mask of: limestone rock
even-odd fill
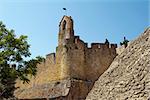
[[[130,45],[119,55],[116,57],[106,72],[103,73],[100,77],[95,83],[92,89],[88,95],[86,99],[87,100],[149,100],[150,98],[150,28],[148,28],[144,33],[135,40],[133,41],[131,41]]]
[[[66,96],[69,92],[70,89],[69,89],[71,86],[70,80],[62,80],[58,81],[56,83],[56,81],[48,83],[47,83],[40,85],[36,85],[27,89],[17,89],[19,90],[15,91],[15,95],[20,99],[32,99],[30,98],[35,99],[50,98],[55,98],[61,96]]]

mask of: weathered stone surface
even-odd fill
[[[131,42],[129,46],[121,53],[116,57],[106,72],[103,73],[98,80],[99,81],[96,81],[92,89],[88,95],[86,99],[87,100],[149,100],[150,98],[150,28],[148,28],[144,33],[135,40]]]
[[[15,94],[20,98],[18,99],[35,99],[50,98],[56,98],[60,96],[66,96],[69,92],[71,85],[71,81],[69,80],[61,80],[59,81],[55,82],[57,81],[47,83],[40,85],[36,85],[29,88],[23,89],[18,89],[16,92],[15,90]]]
[[[24,89],[18,89],[15,93],[19,99],[27,100],[28,99],[35,100],[39,99],[38,100],[48,99],[52,100],[50,99],[59,100],[85,100],[85,99],[87,95],[91,89],[93,85],[93,82],[91,81],[87,81],[72,79],[70,80],[61,80],[56,82],[56,81],[40,85],[37,85],[30,88]]]

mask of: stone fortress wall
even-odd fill
[[[95,81],[108,67],[116,55],[116,49],[115,51],[116,46],[115,44],[111,44],[97,43],[92,43],[90,48],[88,47],[86,43],[85,43],[77,37],[77,39],[75,36],[73,43],[72,40],[68,40],[68,41],[65,46],[66,46],[67,50],[67,59],[68,66],[69,66],[67,70],[69,70],[70,73],[65,73],[72,78],[86,80]]]
[[[71,18],[72,17],[65,16],[60,23],[59,36],[58,42],[58,46],[56,49],[56,53],[52,53],[47,55],[43,66],[38,67],[41,71],[45,66],[50,67],[51,67],[51,71],[52,71],[49,76],[49,78],[52,79],[48,81],[63,80],[61,79],[72,78],[86,80],[91,80],[95,81],[107,68],[110,64],[116,55],[116,52],[117,44],[113,44],[97,43],[92,43],[90,48],[89,46],[88,48],[88,44],[81,40],[79,36],[74,36],[74,35],[73,26],[73,22]],[[63,30],[63,26],[61,26],[64,21],[66,21],[66,26]],[[69,33],[72,32],[73,32],[73,33]]]
[[[20,90],[32,88],[36,86],[41,86],[39,85],[47,84],[53,82],[58,82],[62,80],[71,80],[71,82],[70,91],[67,97],[64,98],[70,98],[64,100],[78,100],[74,98],[85,98],[87,94],[90,90],[92,87],[94,83],[99,77],[109,66],[110,65],[117,54],[116,52],[117,44],[101,43],[92,43],[90,48],[89,46],[88,48],[88,44],[81,40],[79,36],[74,36],[73,21],[71,17],[69,16],[64,16],[61,21],[59,25],[58,44],[56,48],[56,53],[52,53],[47,55],[45,61],[44,61],[40,64],[37,66],[38,70],[36,77],[31,77],[31,80],[29,84],[22,85],[20,81],[17,82],[16,87],[20,86]],[[16,92],[16,95],[21,98],[25,95],[21,94],[20,96],[19,92]],[[82,91],[86,91],[82,96]],[[58,100],[62,100],[58,96]],[[76,94],[77,91],[80,94]],[[72,81],[73,78],[74,81]],[[74,97],[71,96],[75,95],[74,96]],[[30,95],[29,98],[31,97]]]
[[[58,70],[61,70],[61,79],[70,78],[80,79],[85,80],[95,81],[108,67],[116,55],[116,50],[117,46],[116,44],[102,43],[92,43],[90,48],[89,49],[88,44],[81,40],[79,36],[74,36],[73,24],[73,20],[70,18],[72,17],[64,16],[60,23],[59,27],[59,31],[58,46],[56,52],[56,63],[60,62],[61,61],[60,69]],[[57,59],[62,57],[62,59],[58,60]],[[66,59],[63,59],[64,58]]]

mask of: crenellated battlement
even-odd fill
[[[117,48],[117,44],[112,44],[100,43],[91,43],[91,48],[94,49],[113,49]]]
[[[55,53],[51,53],[46,55],[46,59],[52,59],[50,58],[55,59]]]
[[[115,50],[117,48],[117,44],[102,43],[91,43],[90,47],[88,47],[88,43],[86,43],[82,40],[81,40],[79,36],[73,36],[75,37],[71,39],[67,39],[63,40],[66,42],[64,42],[66,46],[66,44],[70,44],[70,47],[72,43],[72,45],[76,45],[76,49],[100,49],[104,50],[109,49]]]
[[[56,54],[54,53],[49,53],[51,54],[47,54],[46,57],[45,63],[48,63],[46,62],[53,64],[57,63],[56,62]]]
[[[117,44],[110,44],[111,46],[111,48],[116,49],[117,48]]]
[[[94,49],[108,49],[109,48],[109,44],[101,43],[91,43],[91,48]]]
[[[102,43],[91,43],[90,47],[88,47],[88,43],[86,43],[82,40],[81,40],[79,36],[74,36],[74,38],[68,39],[63,40],[65,41],[64,44],[67,45],[65,44],[70,44],[71,47],[71,43],[73,45],[77,45],[75,46],[76,48],[77,49],[103,49],[101,50],[112,49],[113,50],[117,48],[117,44]]]

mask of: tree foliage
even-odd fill
[[[30,59],[32,60],[27,61],[24,59],[31,56],[31,54],[29,51],[30,46],[27,41],[27,36],[21,35],[20,37],[16,37],[14,30],[8,30],[5,25],[1,22],[0,23],[0,97],[3,98],[8,98],[13,96],[13,93],[15,89],[14,84],[15,84],[15,80],[19,78],[21,80],[25,83],[26,81],[27,83],[29,82],[28,75],[33,75],[35,76],[37,71],[36,68],[37,64],[38,64],[44,59],[41,57],[37,57],[34,59]]]

